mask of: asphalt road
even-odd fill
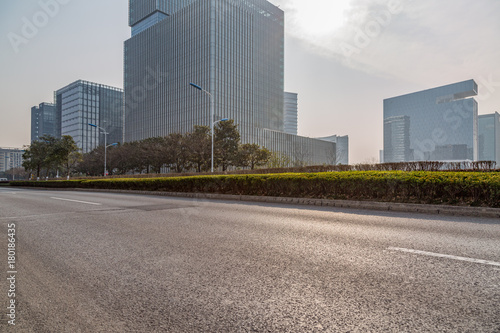
[[[0,188],[0,244],[3,275],[16,281],[3,279],[0,298],[4,314],[0,323],[0,332],[496,332],[500,332],[500,225],[498,219],[465,218],[326,208],[171,198],[152,196],[63,191],[46,191]],[[15,231],[15,265],[8,267],[9,232]],[[7,316],[11,300],[15,301],[15,326],[9,324]],[[13,287],[16,296],[8,296]]]

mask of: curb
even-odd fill
[[[78,191],[89,192],[101,192],[130,194],[151,195],[173,197],[237,201],[286,204],[316,206],[342,208],[371,210],[412,213],[416,213],[438,215],[465,216],[492,218],[500,218],[500,208],[475,207],[454,206],[446,205],[436,205],[414,204],[380,202],[339,200],[304,198],[279,197],[261,196],[239,195],[204,193],[165,192],[157,191],[116,190],[98,189],[83,189],[79,188],[71,189],[58,189],[38,188],[37,189]]]

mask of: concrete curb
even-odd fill
[[[465,216],[492,218],[500,218],[500,209],[496,208],[455,206],[445,205],[433,205],[398,203],[379,202],[338,200],[303,198],[277,197],[221,194],[205,193],[193,193],[171,192],[123,190],[89,189],[53,189],[43,188],[49,190],[65,190],[76,191],[99,192],[150,195],[173,197],[220,200],[272,203],[330,207],[386,211],[440,215]]]

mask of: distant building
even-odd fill
[[[90,123],[102,127],[108,133],[107,138],[107,144],[123,142],[123,90],[100,84],[79,80],[56,91],[55,96],[57,111],[61,120],[61,136],[68,135],[72,137],[83,153],[89,152],[101,145],[104,145],[104,135],[97,128],[87,125]]]
[[[410,116],[395,116],[393,117],[384,118],[384,140],[385,146],[384,155],[384,161],[399,162],[411,161],[413,158],[410,147]]]
[[[0,148],[0,172],[5,172],[12,169],[22,167],[24,150],[15,148]]]
[[[284,92],[284,132],[289,134],[298,135],[298,94],[289,92]]]
[[[497,168],[500,168],[500,115],[497,111],[494,114],[480,115],[478,121],[479,145],[479,161],[495,161]]]
[[[40,137],[49,135],[57,138],[61,136],[60,131],[60,121],[55,104],[47,103],[42,103],[37,106],[31,107],[31,142],[39,140]]]
[[[347,136],[340,136],[335,135],[331,136],[322,138],[318,138],[318,140],[326,141],[335,143],[336,145],[336,160],[334,164],[338,165],[340,164],[345,165],[349,165],[349,137]]]
[[[447,161],[478,160],[478,104],[472,97],[478,95],[478,86],[474,80],[461,82],[423,91],[384,100],[384,162],[428,161],[426,160]]]

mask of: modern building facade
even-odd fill
[[[290,163],[288,166],[296,166],[319,165],[323,164],[330,165],[334,165],[336,162],[336,143],[299,136],[282,132],[265,129],[258,129],[259,133],[259,144],[265,147],[271,151],[280,155],[285,156],[289,159]]]
[[[283,11],[264,0],[232,0],[162,1],[130,0],[130,24],[133,36],[125,42],[125,129],[126,141],[133,141],[156,136],[163,136],[173,132],[185,133],[192,130],[193,125],[210,125],[210,105],[212,97],[215,106],[215,120],[225,118],[233,119],[240,127],[243,142],[250,142],[256,135],[256,127],[283,131],[284,19]],[[210,93],[211,97],[189,86],[192,81]],[[150,26],[144,30],[141,25]]]
[[[24,150],[15,148],[0,148],[0,172],[5,172],[13,169],[22,167]]]
[[[211,106],[213,102],[215,121],[225,118],[232,119],[239,125],[242,143],[255,143],[286,154],[296,162],[296,150],[309,151],[311,164],[329,163],[323,155],[325,143],[312,139],[296,139],[285,133],[284,90],[284,12],[266,0],[129,0],[129,24],[132,30],[132,37],[124,44],[125,141],[134,141],[176,133],[184,133],[192,131],[194,125],[211,126]],[[191,88],[190,83],[200,86],[204,91]],[[292,145],[308,142],[303,149]],[[334,143],[330,143],[329,150],[335,151]],[[318,149],[310,149],[313,144],[319,145]]]
[[[284,92],[284,132],[289,134],[298,135],[298,94],[289,92]]]
[[[83,153],[89,152],[101,145],[104,145],[105,140],[101,130],[88,125],[91,123],[102,128],[108,133],[107,138],[107,144],[114,143],[123,142],[123,90],[117,88],[81,80],[79,80],[69,85],[54,92],[57,111],[61,120],[61,125],[60,136],[68,135],[72,137]]]
[[[39,140],[40,137],[49,135],[57,138],[61,136],[60,129],[60,119],[58,116],[56,105],[51,103],[42,103],[37,106],[31,107],[31,142]]]
[[[440,161],[478,161],[478,104],[474,98],[478,93],[478,87],[474,79],[423,91],[384,100],[384,162],[425,161],[429,160]]]
[[[388,149],[385,153],[386,154],[384,160],[395,162],[404,162],[413,160],[413,155],[410,146],[410,116],[396,116],[392,117],[384,118],[384,141],[387,145]]]
[[[335,165],[349,165],[349,137],[347,136],[340,136],[335,135],[327,137],[319,138],[317,139],[320,140],[335,143],[336,145],[336,154]]]
[[[492,161],[496,162],[497,169],[500,167],[500,115],[497,111],[493,114],[483,115],[478,116],[479,149],[479,161]]]

